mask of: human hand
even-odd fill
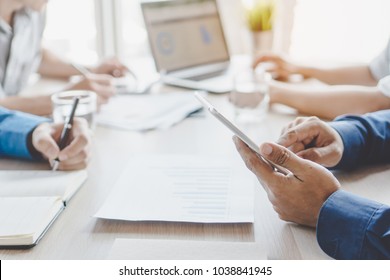
[[[114,77],[123,77],[129,70],[126,66],[121,63],[118,59],[114,57],[115,58],[110,58],[105,60],[100,63],[97,67],[91,68],[91,71],[96,74],[105,74],[110,75]]]
[[[84,76],[80,81],[75,84],[71,85],[67,90],[89,90],[94,91],[97,95],[97,104],[99,108],[102,104],[106,104],[113,95],[115,95],[116,90],[113,84],[113,80],[112,76],[104,75],[89,74]]]
[[[307,226],[316,227],[320,210],[323,204],[331,194],[335,192],[339,189],[340,185],[336,178],[325,168],[313,162],[301,158],[296,155],[287,149],[277,144],[265,143],[260,146],[261,155],[265,158],[273,162],[290,170],[292,173],[285,175],[275,171],[243,142],[235,136],[234,139],[237,149],[246,165],[256,176],[265,190],[274,209],[282,220],[293,222]]]
[[[302,158],[310,160],[320,164],[326,167],[334,167],[339,163],[342,157],[344,149],[344,145],[340,135],[330,126],[316,117],[299,117],[282,130],[282,133],[277,143],[287,148]]]
[[[253,68],[256,68],[259,64],[264,63],[270,63],[273,65],[269,67],[268,66],[266,70],[271,73],[272,77],[279,80],[288,80],[290,76],[290,75],[297,74],[301,74],[299,68],[299,66],[294,64],[287,59],[279,55],[273,54],[266,54],[268,55],[263,55],[256,58],[254,63],[253,64]]]
[[[62,170],[73,170],[86,168],[90,155],[91,132],[88,128],[88,125],[85,119],[75,118],[73,122],[73,127],[72,127],[69,141],[69,145],[60,151],[58,145],[64,124],[58,124],[44,123],[39,125],[32,133],[32,144],[35,149],[42,154],[44,158],[48,159],[51,164],[56,157],[60,160],[59,169]]]

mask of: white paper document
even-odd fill
[[[171,155],[150,156],[136,156],[131,159],[113,188],[111,193],[95,216],[99,218],[135,221],[163,221],[209,223],[252,223],[254,219],[254,186],[253,175],[247,170],[243,164],[226,157]]]
[[[158,240],[136,239],[116,239],[109,255],[107,259],[116,260],[258,260],[267,259],[266,251],[264,247],[257,243],[247,242],[221,242],[201,241],[179,240]]]
[[[109,103],[103,106],[100,112],[97,116],[97,123],[100,125],[129,130],[142,131],[156,129],[167,128],[183,120],[190,114],[202,108],[199,102],[194,98],[192,93],[188,92],[181,92],[179,93],[174,93],[154,95],[143,95],[139,96],[129,95],[119,95],[110,99]]]

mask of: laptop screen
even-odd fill
[[[221,23],[216,0],[178,0],[174,1],[150,1],[141,3],[150,43],[157,69],[169,72],[182,69],[219,62],[225,62],[229,60],[229,55]]]

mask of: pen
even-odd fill
[[[90,74],[90,71],[86,68],[84,66],[77,64],[73,63],[71,64],[73,68],[74,68],[84,76],[88,76],[86,75]]]
[[[81,97],[76,96],[73,101],[73,103],[70,115],[66,121],[62,130],[60,138],[59,147],[60,151],[65,148],[66,145],[68,141],[69,135],[73,125],[73,121],[74,117],[80,98]],[[56,158],[53,163],[52,171],[56,171],[57,170],[59,166],[59,162],[60,162],[58,158]]]
[[[75,63],[71,63],[72,67],[74,68],[84,76],[86,76],[91,73],[87,68],[81,65]],[[128,69],[127,70],[128,74],[137,82],[138,82],[138,78],[134,72],[132,70]],[[114,74],[117,72],[115,71],[120,71],[118,70],[114,70],[113,75],[115,77],[119,76]]]

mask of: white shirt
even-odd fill
[[[17,95],[24,87],[28,81],[30,75],[38,69],[41,58],[41,43],[45,22],[45,17],[44,13],[35,12],[27,9],[23,9],[16,12],[14,16],[13,28],[0,18],[0,98]]]
[[[390,97],[390,38],[386,48],[370,63],[370,70],[375,79],[378,81],[378,89],[385,95],[389,97]]]

